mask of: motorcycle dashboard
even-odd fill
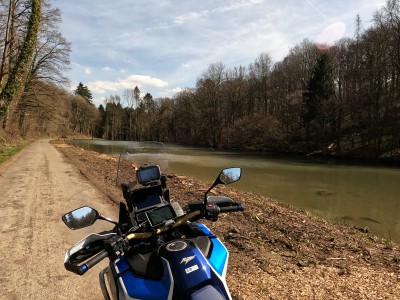
[[[169,220],[171,220],[177,217],[174,210],[173,209],[170,204],[167,204],[167,205],[155,208],[155,209],[148,211],[145,212],[150,224],[152,227],[156,227],[160,225]]]

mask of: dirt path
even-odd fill
[[[85,275],[81,277],[68,272],[63,267],[64,254],[66,249],[91,232],[111,228],[106,222],[99,222],[93,227],[76,231],[69,230],[61,220],[61,215],[73,209],[87,204],[96,208],[105,215],[115,218],[117,210],[108,200],[83,177],[75,167],[65,162],[63,156],[46,140],[40,140],[33,143],[10,161],[0,167],[0,292],[0,299],[101,299],[101,292],[98,283],[98,273],[101,267],[95,268]],[[102,267],[107,263],[103,262]]]

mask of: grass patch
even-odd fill
[[[0,164],[1,164],[20,151],[29,143],[25,141],[25,142],[20,143],[12,146],[8,146],[0,145]]]

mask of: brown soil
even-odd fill
[[[63,263],[66,250],[92,232],[98,232],[110,229],[110,224],[106,222],[96,222],[93,226],[77,230],[69,230],[61,220],[61,216],[67,212],[84,205],[90,205],[97,208],[111,218],[117,218],[117,206],[80,174],[78,169],[66,161],[65,157],[45,140],[40,140],[32,143],[4,163],[0,165],[0,294],[0,300],[9,300],[30,299],[34,300],[53,299],[79,299],[96,300],[102,297],[97,274],[107,265],[107,259],[93,268],[87,276],[79,276],[67,271]]]
[[[243,204],[246,212],[221,215],[217,223],[204,222],[225,244],[230,252],[227,280],[234,299],[400,299],[400,251],[399,245],[364,232],[360,229],[334,224],[305,212],[258,195],[222,186],[213,190],[217,194],[226,195]],[[120,189],[116,184],[117,158],[73,147],[58,140],[55,145],[68,159],[80,169],[81,173],[111,199],[116,202],[123,201]],[[172,200],[178,201],[182,206],[191,201],[201,200],[210,183],[203,183],[188,177],[169,174],[169,185]],[[120,175],[121,181],[126,182],[135,178],[132,163],[123,160],[123,171]]]

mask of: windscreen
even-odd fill
[[[145,165],[158,165],[160,169],[163,173],[168,174],[169,170],[168,165],[168,161],[169,157],[164,144],[159,142],[127,142],[126,147],[121,150],[118,160],[117,174],[116,181],[116,185],[120,186],[122,183],[127,184],[137,179],[135,175],[136,172],[139,167]]]

